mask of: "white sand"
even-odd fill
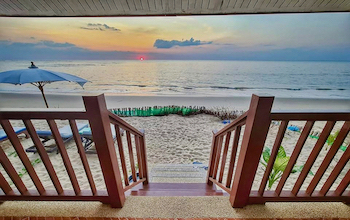
[[[106,95],[107,108],[114,108],[137,107],[161,105],[169,105],[204,106],[208,108],[219,107],[223,107],[236,110],[248,110],[251,97],[237,97],[233,96],[227,97],[201,96],[140,96]],[[303,98],[275,98],[273,110],[313,110],[318,111],[322,110],[335,111],[350,111],[350,99],[325,99]],[[45,106],[41,94],[13,93],[6,93],[0,92],[0,110],[3,108],[45,108]],[[50,108],[84,108],[84,104],[82,98],[83,95],[94,95],[92,94],[45,94]]]

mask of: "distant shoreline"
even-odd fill
[[[188,106],[204,106],[207,108],[226,108],[234,110],[242,110],[244,111],[248,109],[251,97],[225,96],[188,96],[150,95],[141,95],[109,94],[105,94],[107,106],[107,108],[116,108],[154,106],[181,105]],[[318,111],[350,111],[350,99],[346,99],[336,98],[332,99],[328,98],[282,98],[276,97],[273,106],[273,110],[291,111],[295,110]],[[7,108],[45,108],[41,94],[36,93],[8,93],[0,92],[0,109]],[[82,96],[100,95],[98,94],[82,94],[70,93],[68,94],[46,94],[46,95],[50,108],[84,108]]]

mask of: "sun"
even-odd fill
[[[140,57],[140,61],[143,61],[145,59],[142,57]]]

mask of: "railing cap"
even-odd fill
[[[0,108],[0,112],[85,112],[85,108]]]

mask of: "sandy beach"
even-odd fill
[[[208,165],[212,138],[212,130],[219,130],[225,126],[219,118],[209,115],[202,114],[183,117],[177,115],[144,117],[124,117],[123,119],[136,128],[145,130],[147,157],[147,161],[151,170],[155,164],[191,164],[196,161]],[[185,97],[147,97],[107,96],[108,107],[137,107],[157,105],[197,105],[209,108],[216,106],[243,110],[248,109],[250,98],[241,98]],[[276,109],[288,110],[289,103],[296,109],[309,110],[313,107],[317,106],[324,110],[332,109],[346,111],[350,109],[350,100],[294,100],[276,99]],[[1,108],[23,107],[25,102],[28,108],[33,108],[43,101],[40,96],[27,94],[23,95],[0,93],[1,103]],[[90,189],[74,141],[65,145],[82,189]],[[21,170],[24,168],[9,141],[5,141],[0,143],[17,171],[23,173],[22,178],[28,188],[35,189],[29,175]],[[73,107],[78,108],[82,107],[81,97],[77,96],[48,95],[49,103],[54,106],[54,102],[60,107]],[[60,154],[51,153],[50,158],[58,175],[64,189],[73,189],[63,164]],[[55,189],[38,154],[27,153],[31,161],[37,161],[34,167],[44,185],[49,189]],[[98,159],[96,154],[86,154],[98,189],[105,189],[104,182]],[[285,149],[288,157],[290,156],[301,133],[287,130],[282,145]],[[316,142],[315,138],[308,138],[296,165],[304,164]],[[269,134],[264,147],[272,148],[278,129],[278,122],[273,122],[270,127]],[[340,149],[320,183],[325,181],[344,152]],[[312,169],[314,174],[328,151],[329,147],[326,143]],[[259,165],[257,175],[252,189],[258,189],[264,170],[263,166]],[[294,173],[289,177],[284,189],[291,189],[300,173]],[[49,129],[46,121],[36,121],[33,121],[35,128],[40,130]],[[313,132],[321,132],[326,122],[316,122],[312,129]],[[33,145],[31,139],[25,139],[24,136],[19,136],[24,148],[28,147]],[[338,184],[350,167],[349,162],[336,181]],[[344,122],[338,122],[331,133],[339,131]],[[312,175],[308,176],[301,190],[307,188],[307,183],[311,181]],[[289,125],[304,126],[305,122],[290,122]],[[69,122],[56,120],[59,127],[65,126]],[[20,121],[12,121],[12,126],[23,126]],[[349,134],[343,145],[348,145],[350,141]],[[126,139],[124,135],[123,142],[126,147]],[[244,128],[239,139],[242,140]],[[128,162],[128,171],[130,176],[130,166]],[[1,174],[6,172],[0,167]],[[333,183],[332,190],[338,185]],[[51,140],[47,145],[55,144]],[[10,180],[6,173],[5,178]],[[277,186],[276,182],[271,189]],[[128,150],[124,149],[126,155]],[[61,105],[57,103],[66,103]]]
[[[164,95],[154,96],[138,96],[116,95],[105,94],[108,109],[109,108],[118,108],[152,106],[180,105],[191,106],[204,106],[207,108],[227,108],[233,110],[241,110],[246,111],[249,107],[251,97],[231,96],[226,97],[222,96],[218,97],[214,96],[168,96]],[[294,98],[280,98],[276,97],[274,103],[273,110],[287,110],[296,111],[300,110],[317,111],[350,111],[350,99],[336,99]],[[37,93],[4,93],[0,92],[0,109],[5,108],[46,108],[41,94]],[[45,94],[50,108],[84,108],[84,104],[82,98],[83,94]],[[100,95],[98,94],[84,94],[87,95]]]

